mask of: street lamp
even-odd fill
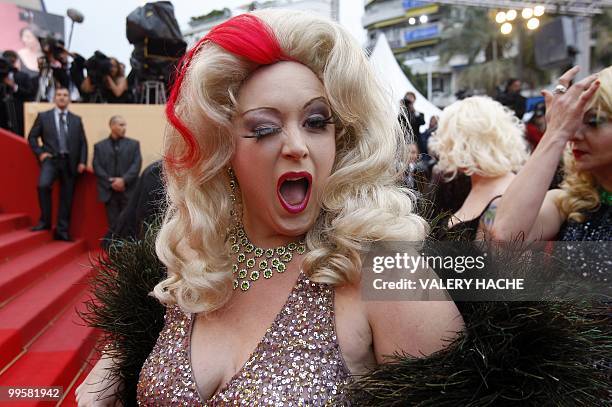
[[[497,23],[502,24],[506,21],[506,13],[503,11],[501,11],[497,13],[495,19]]]
[[[500,29],[502,34],[507,35],[511,33],[513,28],[512,24],[508,22],[506,22],[502,24]]]
[[[534,16],[536,17],[540,17],[544,14],[545,10],[545,7],[541,5],[539,5],[534,7]]]
[[[526,7],[521,10],[521,16],[526,22],[526,27],[530,30],[534,30],[538,28],[541,23],[537,17],[541,17],[545,12],[545,7],[542,5],[536,5],[533,7]],[[511,33],[513,29],[512,22],[517,18],[518,14],[517,10],[512,9],[505,11],[498,11],[495,15],[495,20],[500,26],[500,30],[502,34],[507,35]]]
[[[534,12],[532,8],[524,8],[522,11],[521,16],[522,14],[523,19],[527,20],[533,17]]]
[[[530,30],[534,30],[538,28],[540,23],[538,18],[534,18],[536,17],[529,19],[527,23],[527,28]]]

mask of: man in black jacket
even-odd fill
[[[125,137],[127,123],[123,117],[117,115],[112,117],[109,122],[111,133],[108,138],[95,144],[94,149],[93,168],[98,180],[97,187],[99,200],[105,203],[109,227],[112,229],[120,214],[127,204],[131,192],[136,184],[142,163],[139,141]]]
[[[53,184],[58,177],[60,181],[60,203],[57,226],[54,236],[56,240],[70,241],[69,231],[70,217],[74,188],[77,175],[85,172],[87,159],[87,142],[81,118],[68,111],[70,100],[68,89],[59,87],[55,91],[54,98],[55,108],[45,112],[39,113],[29,134],[28,141],[32,150],[40,162],[41,168],[38,184],[38,191],[41,214],[40,222],[31,230],[35,231],[51,229],[51,193]],[[42,146],[38,143],[42,139]]]
[[[6,114],[7,120],[3,120],[0,126],[12,131],[16,134],[24,136],[23,122],[24,117],[23,112],[23,106],[24,102],[33,100],[36,93],[36,88],[33,80],[25,73],[20,71],[17,67],[18,55],[15,51],[7,50],[2,53],[2,57],[9,66],[9,73],[4,76],[0,87],[3,87],[4,92],[0,92],[3,96],[3,110],[3,114]],[[12,115],[13,111],[14,108],[14,115]]]
[[[419,139],[420,133],[420,127],[425,124],[425,119],[424,114],[415,110],[414,104],[416,100],[416,95],[414,92],[408,91],[400,103],[402,111],[400,114],[398,119],[405,133],[405,141],[409,144]]]
[[[497,97],[496,100],[500,102],[500,103],[514,111],[515,115],[521,120],[526,110],[526,98],[522,96],[520,92],[522,87],[522,83],[519,79],[515,78],[511,78],[507,80],[503,93],[502,91]]]

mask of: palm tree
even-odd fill
[[[592,54],[591,67],[596,70],[612,65],[612,8],[606,8],[603,13],[593,17],[592,24],[595,42]]]
[[[458,82],[460,87],[475,89],[483,89],[490,95],[494,95],[499,84],[509,77],[516,77],[519,73],[518,65],[522,66],[520,72],[521,79],[533,85],[547,82],[548,74],[536,66],[533,47],[533,38],[525,35],[521,43],[521,50],[516,58],[504,58],[504,51],[513,46],[512,36],[504,36],[500,32],[491,9],[472,7],[445,6],[441,11],[446,14],[444,21],[454,22],[443,29],[442,40],[439,46],[441,64],[448,64],[452,57],[460,55],[467,58],[467,63],[465,67],[459,69]],[[481,55],[485,56],[483,63],[477,63],[477,58]]]

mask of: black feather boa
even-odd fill
[[[165,268],[154,253],[154,235],[150,231],[144,240],[136,240],[112,241],[108,254],[100,256],[94,264],[96,272],[91,282],[94,298],[87,303],[87,313],[81,315],[88,325],[101,329],[104,334],[99,343],[99,351],[112,355],[116,363],[114,368],[109,372],[111,377],[121,382],[121,391],[118,395],[124,406],[136,406],[136,388],[141,368],[152,349],[164,323],[165,307],[155,298],[150,295],[155,285],[166,276]]]
[[[346,390],[353,405],[364,406],[597,406],[611,405],[610,364],[612,357],[612,318],[609,304],[585,300],[570,302],[499,302],[457,303],[466,323],[466,331],[442,351],[424,358],[397,355],[368,374],[357,378]],[[115,242],[108,255],[99,258],[95,265],[97,272],[92,284],[96,299],[88,302],[88,312],[82,316],[88,324],[103,330],[105,351],[115,354],[116,365],[111,374],[123,383],[119,397],[125,406],[136,405],[136,388],[141,367],[152,349],[163,326],[164,308],[157,300],[149,295],[153,288],[166,274],[154,251],[154,237],[151,232],[144,240]]]

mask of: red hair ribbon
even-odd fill
[[[292,60],[284,55],[273,32],[262,20],[251,14],[242,14],[228,20],[216,26],[182,57],[178,65],[179,69],[166,106],[166,114],[170,124],[178,130],[187,145],[187,152],[180,157],[165,157],[165,161],[172,166],[190,167],[199,160],[200,154],[196,140],[192,133],[176,114],[175,109],[176,102],[179,97],[183,81],[194,57],[199,51],[204,43],[211,41],[231,53],[261,65],[268,65],[283,60]]]

